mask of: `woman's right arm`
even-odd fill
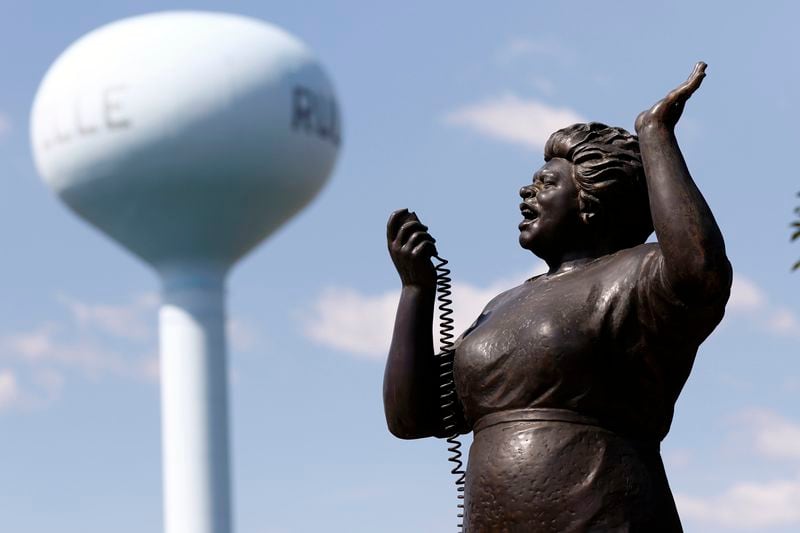
[[[387,238],[390,255],[401,278],[402,290],[395,321],[394,330],[385,371],[383,393],[386,419],[390,432],[399,438],[408,439],[436,436],[442,432],[437,401],[438,395],[437,367],[433,354],[432,324],[436,284],[436,274],[430,258],[436,254],[435,241],[415,214],[403,209],[391,214],[387,227]]]

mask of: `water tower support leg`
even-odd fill
[[[224,295],[224,280],[220,277],[211,281],[166,280],[159,317],[160,323],[160,340],[165,533],[231,533],[227,384]]]

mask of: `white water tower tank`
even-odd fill
[[[225,276],[234,263],[313,199],[332,171],[341,141],[341,123],[333,87],[317,60],[303,43],[279,28],[258,20],[229,14],[198,12],[164,12],[129,18],[102,27],[82,37],[61,54],[47,72],[36,95],[31,116],[31,139],[36,166],[47,185],[77,214],[155,268],[163,282],[160,330],[165,526],[166,533],[229,533],[231,529],[229,483],[224,292]]]

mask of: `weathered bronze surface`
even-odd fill
[[[681,527],[658,447],[670,428],[674,405],[689,375],[698,347],[722,319],[733,277],[720,230],[688,171],[673,131],[687,100],[700,86],[707,65],[698,62],[689,79],[635,119],[636,135],[598,123],[576,124],[552,134],[545,147],[545,163],[520,190],[522,220],[519,227],[519,244],[546,261],[549,271],[495,297],[457,341],[455,351],[455,381],[464,416],[462,432],[475,432],[467,469],[465,530],[469,533],[508,532],[679,532]],[[387,230],[389,250],[403,285],[384,381],[384,404],[389,430],[398,437],[408,439],[442,435],[432,337],[435,273],[430,259],[436,252],[433,238],[415,214],[403,209],[391,215]],[[659,243],[644,243],[654,229]]]

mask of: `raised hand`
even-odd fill
[[[436,284],[436,273],[430,258],[437,253],[434,240],[428,232],[428,228],[419,219],[416,214],[405,209],[401,209],[391,214],[387,226],[387,238],[389,253],[401,279],[403,286],[414,286],[432,289]]]
[[[697,63],[688,79],[682,84],[673,90],[664,98],[658,102],[651,108],[639,114],[635,122],[636,133],[640,133],[647,127],[665,127],[672,131],[681,116],[686,102],[699,87],[704,77],[707,65],[702,61]]]

